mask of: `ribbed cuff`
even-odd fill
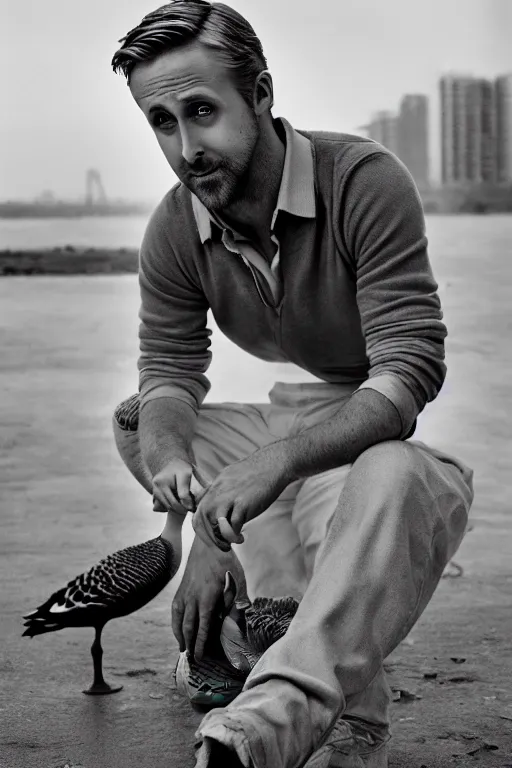
[[[178,400],[190,406],[197,415],[198,411],[198,405],[196,399],[184,389],[173,384],[147,381],[142,384],[140,388],[140,408],[150,401],[162,398],[170,398]]]
[[[419,411],[413,395],[407,386],[396,374],[390,373],[383,373],[370,378],[360,385],[358,389],[372,389],[378,392],[387,398],[395,407],[401,419],[401,430],[400,439],[408,437],[413,428]]]

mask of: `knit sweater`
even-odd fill
[[[444,352],[445,326],[428,255],[424,216],[417,189],[406,167],[391,153],[375,142],[353,135],[299,131],[312,142],[316,213],[315,218],[302,218],[281,211],[276,226],[280,247],[280,272],[282,295],[278,306],[265,300],[249,266],[225,247],[220,231],[212,230],[212,238],[201,242],[189,190],[180,182],[169,191],[151,217],[141,246],[139,276],[141,296],[139,361],[141,405],[155,398],[174,397],[198,411],[210,387],[206,374],[211,358],[207,311],[211,309],[218,327],[238,346],[262,360],[291,362],[324,381],[379,391],[395,405],[402,422],[401,438],[411,436],[417,416],[438,393],[445,378]]]

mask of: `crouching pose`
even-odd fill
[[[288,595],[301,600],[287,633],[263,654],[232,703],[207,713],[198,730],[197,766],[386,768],[390,695],[383,668],[384,659],[405,637],[430,601],[446,564],[462,541],[472,500],[472,472],[457,459],[411,439],[419,412],[437,396],[445,377],[444,350],[445,327],[428,256],[423,209],[410,174],[395,156],[375,142],[353,135],[299,130],[273,114],[273,84],[259,39],[247,21],[227,5],[200,0],[176,0],[151,13],[123,39],[112,65],[126,76],[135,104],[141,109],[178,181],[152,214],[140,252],[140,393],[133,403],[138,419],[114,425],[121,455],[159,507],[182,519],[191,510],[196,538],[173,607],[173,627],[181,647],[201,658],[209,622],[236,554],[242,564],[250,597]],[[203,403],[210,385],[205,375],[210,364],[208,309],[223,332],[242,349],[281,368],[266,404]]]

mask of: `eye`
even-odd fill
[[[152,118],[152,122],[153,126],[157,128],[162,127],[169,127],[173,125],[174,119],[168,114],[164,112],[156,112]]]
[[[213,113],[213,109],[210,105],[203,103],[193,104],[191,110],[191,114],[193,117],[202,118],[210,117]]]

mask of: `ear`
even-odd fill
[[[274,103],[272,76],[268,70],[263,70],[257,77],[255,82],[254,89],[253,102],[255,114],[260,115],[268,111],[270,111]]]

